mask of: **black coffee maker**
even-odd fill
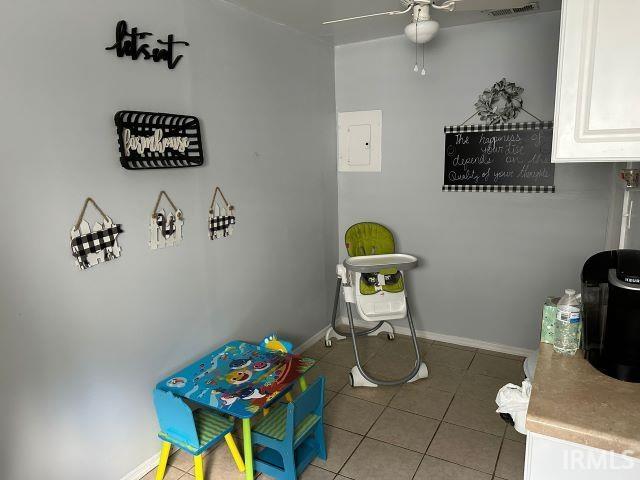
[[[640,382],[640,250],[618,250],[601,252],[588,259],[582,270],[583,338],[585,357],[596,368],[607,375],[627,382]]]

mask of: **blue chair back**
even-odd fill
[[[172,438],[178,441],[195,447],[199,446],[199,441],[192,410],[180,398],[175,396],[171,393],[156,389],[153,395],[154,403],[160,427],[162,432]]]
[[[324,385],[325,379],[321,376],[292,402],[288,404],[286,432],[286,437],[293,438],[296,427],[310,414],[314,414],[319,417],[322,423],[324,400]]]

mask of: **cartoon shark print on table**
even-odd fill
[[[209,399],[209,405],[214,408],[218,408],[219,406],[218,396],[220,392],[219,392],[215,390],[211,390],[210,396]]]
[[[239,385],[245,383],[250,380],[253,374],[251,371],[252,370],[245,369],[241,370],[236,370],[229,372],[226,376],[226,381],[230,384],[235,385]]]
[[[270,367],[271,363],[270,363],[267,361],[259,361],[254,363],[254,370],[259,372],[262,371],[263,371]]]
[[[194,378],[194,383],[199,383],[201,379],[210,374],[214,372],[218,367],[218,361],[224,358],[227,354],[223,352],[213,357],[211,361],[211,365],[208,369],[204,369],[205,364],[200,364],[201,373]]]
[[[183,377],[174,377],[167,381],[167,386],[171,387],[172,388],[181,388],[185,386],[187,382],[187,379]]]
[[[251,364],[251,359],[247,358],[242,358],[233,360],[229,363],[229,368],[233,370],[235,370],[247,367]]]
[[[191,398],[191,396],[199,390],[199,385],[196,383],[192,389],[188,392],[185,395],[186,398]]]
[[[296,379],[313,365],[314,360],[271,350],[242,342],[231,342],[164,380],[157,387],[172,392],[177,395],[187,398],[194,402],[240,418],[249,418],[265,406],[281,396]],[[170,385],[166,383],[172,379],[176,379],[175,384]]]

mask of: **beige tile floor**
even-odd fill
[[[348,372],[354,361],[350,340],[337,342],[329,350],[321,340],[304,353],[318,360],[317,367],[307,375],[309,384],[319,375],[326,376],[325,409],[326,438],[328,451],[328,461],[314,460],[300,480],[522,480],[524,473],[525,438],[503,422],[495,412],[495,397],[498,389],[507,382],[519,383],[523,377],[522,358],[455,345],[420,339],[421,354],[429,369],[429,378],[411,384],[394,387],[353,389],[348,384]],[[411,369],[412,363],[409,338],[398,335],[395,341],[389,341],[383,336],[358,339],[362,348],[365,370],[386,377],[400,376]],[[205,456],[205,479],[244,480],[244,475],[238,473],[224,443]],[[193,463],[190,455],[179,452],[171,457],[165,480],[193,480]],[[155,480],[155,471],[151,471],[143,480]]]

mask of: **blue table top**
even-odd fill
[[[238,418],[250,418],[261,409],[267,406],[315,364],[315,360],[285,353],[270,351],[252,344],[239,341],[232,341],[158,383],[156,388],[165,391]]]

